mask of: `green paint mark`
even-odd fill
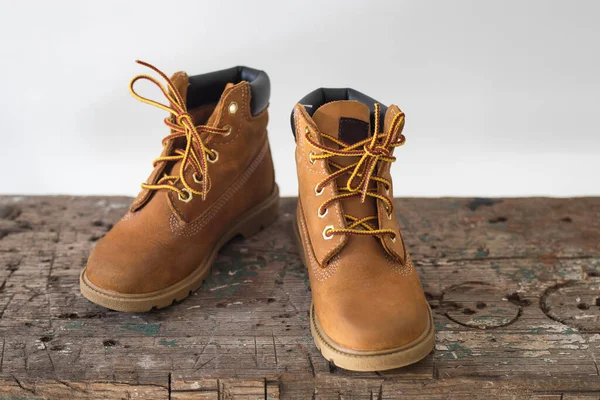
[[[557,333],[557,332],[553,329],[541,328],[533,328],[526,331],[531,334],[546,333]],[[576,334],[580,333],[578,331],[573,329],[569,327],[559,332],[558,333],[563,334],[568,335],[572,334]]]
[[[478,258],[487,258],[489,254],[489,250],[485,247],[482,246],[478,248],[476,254],[475,252],[475,257]]]
[[[532,281],[536,280],[538,281],[542,280],[536,271],[532,268],[520,267],[515,271],[511,273],[507,273],[503,270],[501,266],[497,265],[492,265],[491,268],[495,270],[499,274],[506,276],[513,280],[518,282],[523,280]]]
[[[159,345],[161,345],[167,347],[178,347],[176,340],[174,340],[168,341],[164,338],[159,341]]]
[[[68,329],[75,328],[79,328],[83,326],[84,326],[85,323],[82,321],[72,321],[74,322],[70,322],[67,326]]]
[[[539,276],[537,275],[535,270],[530,268],[521,267],[518,272],[522,275],[523,278],[530,281],[535,280],[539,280]]]
[[[438,322],[437,323],[436,321],[434,325],[436,330],[442,330],[446,328],[447,327],[446,324]]]
[[[218,345],[218,342],[217,341],[213,341],[208,344],[214,345]]]
[[[158,334],[161,325],[158,323],[153,324],[130,324],[120,325],[120,328],[126,330],[141,333],[147,336],[154,336]]]
[[[511,278],[516,281],[526,280],[529,281],[540,280],[539,276],[534,269],[524,267],[520,267],[518,270],[513,273],[508,275]]]
[[[203,287],[213,292],[216,298],[226,298],[245,287],[241,283],[258,275],[257,270],[264,268],[266,264],[266,258],[254,256],[236,251],[229,247],[226,247],[221,254],[220,260],[215,263],[213,267],[213,274],[204,283]]]

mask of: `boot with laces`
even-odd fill
[[[292,128],[296,141],[296,158],[299,186],[299,196],[295,226],[301,254],[309,272],[313,301],[311,308],[311,329],[315,343],[326,359],[345,369],[360,371],[377,371],[401,367],[421,360],[433,349],[434,337],[432,315],[417,274],[400,233],[394,210],[390,166],[395,159],[394,150],[406,142],[403,134],[404,114],[396,105],[387,107],[352,89],[318,89],[305,97],[295,106],[292,116]]]
[[[163,152],[154,162],[154,169],[123,219],[97,243],[80,278],[81,293],[92,302],[114,310],[139,312],[167,306],[186,297],[192,291],[198,289],[207,275],[220,248],[235,236],[248,237],[275,221],[279,207],[279,198],[267,136],[268,106],[270,90],[269,79],[264,72],[245,67],[238,67],[192,77],[180,71],[170,78],[150,64],[138,61],[158,74],[159,79],[146,75],[137,76],[131,81],[130,89],[135,98],[169,112],[165,122],[170,132],[163,140]],[[159,87],[166,99],[164,103],[137,95],[134,86],[139,80],[147,80]]]

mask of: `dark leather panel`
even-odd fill
[[[374,126],[374,103],[380,103],[380,114],[379,116],[380,126],[383,126],[385,114],[387,110],[387,107],[376,100],[352,88],[319,88],[310,93],[300,100],[298,103],[304,105],[308,114],[312,116],[317,109],[324,104],[334,101],[345,100],[354,100],[359,101],[368,106],[371,112],[371,125]],[[294,120],[293,119],[293,113],[292,111],[291,119],[292,133],[296,136]]]
[[[338,124],[338,138],[343,141],[349,144],[354,144],[365,139],[369,138],[369,123],[358,119],[353,118],[341,117]]]
[[[257,115],[267,107],[269,103],[270,93],[270,81],[268,75],[263,71],[243,66],[239,66],[227,69],[189,77],[189,84],[186,101],[188,109],[192,109],[198,106],[217,103],[227,83],[231,83],[236,84],[242,81],[247,81],[251,89],[251,101],[250,105],[252,115]]]

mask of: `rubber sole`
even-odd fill
[[[263,202],[245,214],[218,242],[204,262],[187,277],[173,285],[154,292],[139,294],[125,294],[106,290],[92,283],[87,277],[85,267],[80,276],[80,289],[83,296],[94,303],[113,310],[128,312],[147,312],[154,308],[160,309],[182,300],[198,289],[208,275],[220,249],[236,236],[241,236],[245,238],[251,237],[273,223],[277,219],[279,211],[279,191],[276,184],[273,193]]]
[[[341,368],[354,371],[380,371],[400,368],[417,362],[423,359],[433,350],[435,338],[432,312],[428,306],[429,321],[428,326],[421,336],[412,342],[400,347],[379,351],[362,351],[349,349],[338,344],[327,335],[320,325],[312,304],[311,303],[310,316],[310,326],[315,345],[326,359]],[[300,255],[303,262],[307,267],[302,239],[298,227],[296,218],[293,223]]]

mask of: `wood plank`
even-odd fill
[[[600,375],[597,363],[600,348],[600,199],[396,199],[396,211],[435,316],[437,350],[423,361],[403,369],[377,373],[358,373],[339,369],[324,360],[312,342],[308,320],[310,293],[307,273],[296,252],[291,224],[296,199],[283,199],[280,220],[272,227],[249,240],[232,242],[220,253],[209,279],[198,292],[173,307],[144,314],[125,314],[102,309],[79,296],[78,275],[94,245],[120,218],[132,199],[120,197],[32,197],[0,196],[0,398],[197,398],[380,399],[405,398],[503,398],[590,399],[600,394]]]

